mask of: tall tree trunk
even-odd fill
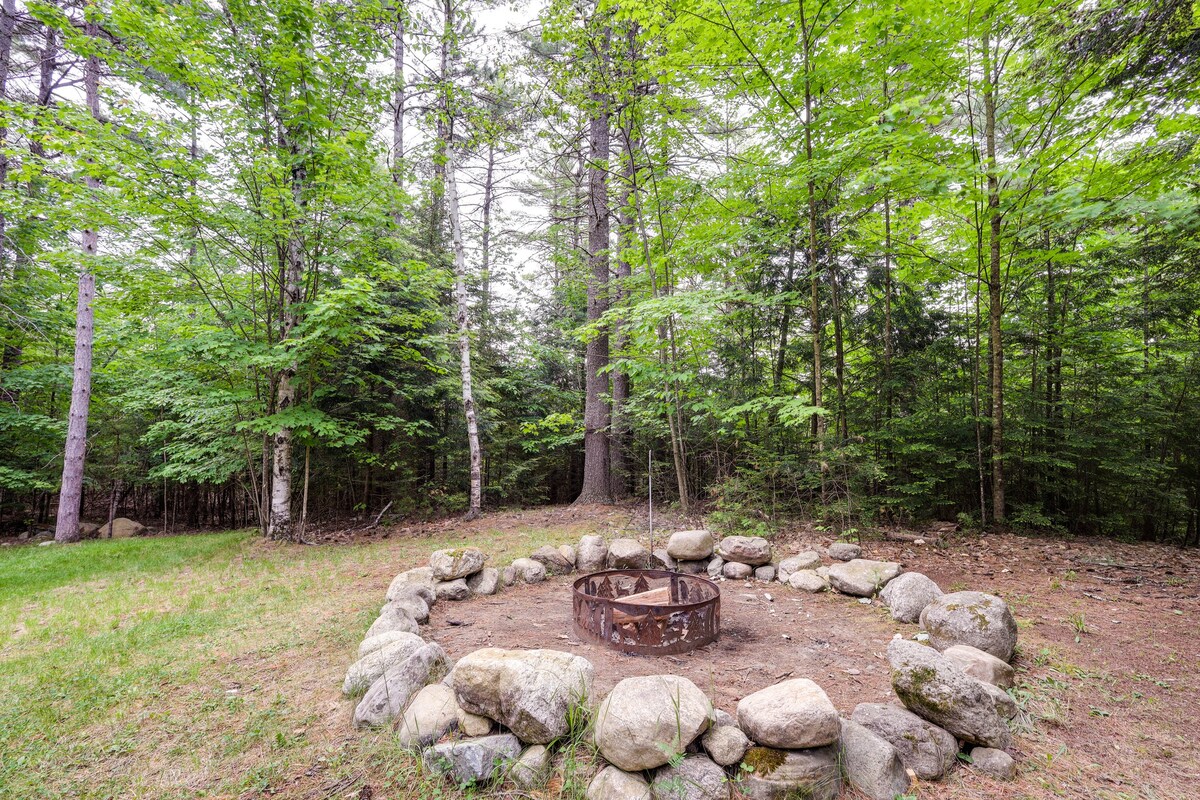
[[[0,102],[8,102],[8,80],[11,69],[12,46],[16,19],[16,7],[15,0],[3,0],[0,10]],[[7,152],[9,127],[8,114],[6,110],[0,110],[0,192],[7,185],[9,162]],[[7,220],[4,214],[0,211],[0,282],[7,278],[8,259],[7,230]]]
[[[634,233],[634,221],[631,211],[637,171],[635,156],[638,149],[634,141],[632,120],[625,119],[619,129],[623,154],[623,176],[617,212],[618,220],[615,301],[619,306],[628,296],[627,284],[632,272],[627,252],[632,245]],[[611,476],[613,497],[619,500],[628,496],[630,488],[629,454],[630,434],[627,406],[630,395],[630,378],[623,366],[617,365],[611,370],[612,382],[612,433],[610,445]],[[618,354],[622,354],[627,345],[628,337],[621,322],[616,323],[613,333],[613,343]],[[632,106],[625,113],[632,114]]]
[[[485,343],[491,320],[491,266],[492,212],[495,196],[495,143],[489,140],[487,144],[481,214],[480,251],[481,335]]]
[[[91,270],[91,263],[97,256],[99,237],[98,229],[94,223],[82,230],[81,243],[82,257],[78,282],[72,393],[68,421],[68,428],[57,514],[55,540],[62,543],[79,541],[80,536],[79,525],[84,476],[88,422],[90,405],[94,332],[94,315],[92,306],[95,296],[95,278]],[[93,119],[100,122],[99,80],[100,64],[98,56],[93,54],[86,58],[84,64],[84,88],[86,105]],[[100,179],[90,174],[84,179],[93,203],[99,204]],[[97,22],[89,21],[84,29],[89,37],[98,37],[99,30]]]
[[[405,153],[404,148],[404,120],[407,89],[404,76],[405,58],[405,43],[407,11],[403,3],[397,0],[394,10],[395,15],[393,34],[393,73],[394,83],[392,103],[393,107],[392,137],[393,151],[392,176],[393,182],[398,189],[402,189],[404,184]],[[398,226],[403,221],[398,203],[393,212],[394,221]]]
[[[610,105],[609,98],[600,86],[601,76],[595,76],[596,86],[591,95],[592,113],[589,123],[589,152],[587,164],[588,193],[587,200],[589,278],[587,285],[587,322],[597,325],[609,307],[609,220],[607,174],[610,151],[609,139]],[[606,331],[600,330],[587,342],[585,359],[584,464],[583,486],[576,503],[612,503],[610,457],[610,390],[607,369],[609,361],[609,339]],[[606,28],[602,34],[601,49],[602,59],[606,62],[610,44],[610,31]]]
[[[808,231],[806,257],[811,286],[810,309],[811,339],[813,351],[812,397],[814,408],[823,408],[823,396],[821,356],[821,339],[822,327],[819,304],[819,290],[820,270],[818,264],[818,209],[815,182],[813,175],[812,110],[811,48],[810,31],[807,20],[804,3],[800,3],[800,13],[804,85],[804,145],[808,174],[806,182]],[[824,449],[825,419],[820,413],[813,415],[813,431],[819,451]]]
[[[453,134],[454,109],[451,96],[451,59],[457,48],[454,39],[456,33],[453,0],[444,0],[444,28],[441,46],[442,117],[439,122],[440,146],[444,162],[444,175],[455,267],[455,295],[462,396],[467,431],[470,462],[470,482],[469,505],[465,519],[476,519],[481,513],[482,491],[482,460],[472,383],[472,376],[466,254],[462,230],[457,186]]]
[[[987,166],[987,195],[989,231],[988,305],[991,400],[991,450],[993,519],[1000,524],[1005,520],[1004,409],[1002,318],[1002,273],[1000,252],[1002,220],[996,150],[996,85],[999,76],[992,64],[990,48],[990,33],[985,33],[983,41],[984,71],[985,75],[984,94],[985,131]]]

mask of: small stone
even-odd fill
[[[791,679],[755,692],[743,698],[737,705],[737,719],[740,728],[757,744],[772,748],[789,750],[819,747],[836,742],[841,729],[836,710],[823,690],[813,681],[806,679]]]
[[[818,573],[812,570],[800,570],[795,572],[791,573],[788,582],[791,587],[801,591],[812,593],[816,593],[824,591],[827,587],[826,581],[820,577]]]
[[[470,737],[486,736],[491,732],[493,721],[487,717],[469,712],[457,705],[456,700],[456,718],[459,731],[464,735]]]
[[[500,589],[500,571],[491,567],[486,567],[465,580],[472,595],[487,596],[493,595]]]
[[[1013,758],[1002,750],[985,747],[975,747],[970,751],[969,755],[973,767],[983,773],[1000,780],[1013,780],[1016,776],[1016,767]]]
[[[727,766],[740,762],[750,745],[750,739],[734,724],[717,724],[704,734],[701,741],[704,749],[714,762],[722,766]]]
[[[471,593],[468,585],[466,579],[462,578],[446,581],[440,581],[435,584],[435,592],[438,600],[460,601],[469,598]]]
[[[545,567],[540,563],[528,558],[519,558],[512,561],[512,566],[520,582],[527,584],[536,584],[544,581],[547,575]]]
[[[862,554],[862,549],[859,545],[845,542],[837,542],[830,545],[827,549],[827,555],[834,560],[846,562],[860,558]]]
[[[426,769],[453,777],[457,783],[466,785],[489,782],[493,777],[505,774],[511,764],[521,754],[521,743],[512,733],[489,736],[439,744],[435,745],[424,752],[423,759]]]
[[[518,572],[514,566],[508,565],[500,570],[500,585],[507,587],[515,585],[519,579]]]
[[[867,605],[872,605],[872,600],[868,597],[862,597],[856,601],[860,604]]]
[[[544,745],[533,745],[526,748],[512,765],[508,775],[519,788],[529,790],[542,786],[546,781],[549,775],[551,763],[551,753]]]
[[[673,533],[668,541],[666,549],[673,559],[682,561],[691,560],[691,561],[708,559],[713,554],[714,542],[711,532],[704,530],[690,530]]]
[[[770,543],[763,537],[728,536],[722,539],[716,547],[715,553],[725,560],[746,564],[752,566],[763,566],[771,561],[771,550]]]
[[[767,583],[774,581],[776,574],[776,567],[769,565],[765,565],[756,568],[754,571],[754,579],[757,581]]]
[[[650,785],[643,777],[623,771],[615,766],[608,766],[599,772],[588,786],[585,800],[652,800]]]
[[[706,573],[708,565],[707,560],[698,560],[688,561],[677,561],[675,569],[680,573],[692,575],[698,575]]]
[[[768,593],[764,593],[763,598],[768,602],[773,602],[774,598],[772,594]]]
[[[749,578],[753,573],[753,568],[746,564],[732,561],[728,561],[723,565],[722,573],[725,578],[735,580],[743,580]]]
[[[721,557],[715,555],[708,563],[706,571],[708,576],[713,579],[723,576],[723,569],[725,562]]]
[[[465,577],[479,571],[485,566],[486,557],[482,551],[473,547],[452,550],[446,549],[436,551],[430,555],[430,566],[433,578],[442,581],[449,581]]]

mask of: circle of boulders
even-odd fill
[[[665,548],[649,551],[636,539],[583,536],[578,545],[544,546],[502,568],[487,567],[487,555],[473,547],[434,551],[427,566],[401,572],[390,584],[379,617],[372,623],[344,680],[343,693],[358,698],[352,722],[358,728],[394,727],[399,745],[417,752],[425,769],[446,775],[459,785],[504,783],[525,791],[548,780],[563,742],[589,739],[602,760],[587,789],[587,800],[728,800],[736,790],[750,800],[781,800],[792,797],[834,800],[847,783],[869,798],[888,800],[909,792],[911,779],[937,780],[955,766],[962,752],[975,769],[1000,780],[1016,776],[1009,722],[1019,709],[1007,690],[1015,684],[1016,621],[1002,598],[979,592],[943,593],[934,581],[919,573],[902,573],[900,563],[865,559],[860,545],[837,541],[822,554],[811,550],[775,561],[770,541],[760,537],[730,536],[718,540],[707,529],[672,533]],[[887,649],[892,687],[901,704],[861,703],[843,718],[817,683],[798,677],[756,690],[739,700],[736,717],[714,708],[707,695],[688,678],[667,674],[624,678],[603,698],[593,697],[594,668],[587,658],[555,650],[479,649],[452,663],[441,646],[419,636],[433,604],[495,593],[510,585],[538,583],[553,575],[629,568],[663,568],[725,580],[776,581],[806,593],[833,590],[870,604],[876,596],[898,622],[918,622],[926,631],[909,640],[897,634]]]

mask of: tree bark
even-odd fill
[[[812,136],[812,108],[811,49],[810,34],[803,2],[800,8],[804,87],[804,141],[806,161],[809,173],[806,182],[808,231],[806,257],[811,286],[810,309],[811,337],[813,352],[813,370],[812,383],[813,405],[820,410],[823,406],[822,368],[821,363],[821,338],[822,326],[819,304],[819,288],[820,270],[818,266],[818,213],[815,184],[812,174],[813,151]],[[813,414],[813,433],[816,438],[818,450],[824,450],[825,421],[823,414]]]
[[[635,157],[638,148],[634,141],[632,120],[625,119],[619,129],[623,154],[623,174],[617,212],[618,219],[615,300],[617,304],[623,303],[628,295],[627,283],[633,272],[627,254],[634,236],[634,222],[631,210],[636,184],[637,167]],[[630,491],[629,449],[630,443],[630,429],[627,410],[630,393],[630,378],[623,366],[617,365],[611,370],[612,390],[612,434],[610,443],[611,481],[613,498],[618,500],[627,497]],[[628,337],[621,322],[616,322],[613,333],[613,342],[618,355],[627,347]],[[632,114],[631,106],[625,113]]]
[[[445,0],[443,4],[445,25],[441,45],[442,116],[439,122],[440,145],[444,155],[444,175],[455,267],[455,295],[462,398],[467,430],[470,464],[469,506],[465,518],[469,520],[480,516],[482,499],[482,460],[472,383],[469,313],[466,273],[467,267],[458,196],[453,138],[453,109],[451,100],[450,71],[455,24],[453,0]]]
[[[607,171],[610,154],[609,133],[610,113],[608,97],[602,89],[594,88],[591,95],[592,115],[589,121],[589,152],[587,164],[588,195],[587,202],[589,276],[587,284],[587,322],[598,324],[609,306],[609,221]],[[575,503],[612,503],[611,481],[609,380],[606,371],[609,361],[609,339],[606,331],[600,330],[587,342],[585,358],[584,463],[583,487]],[[611,33],[605,28],[601,44],[602,59],[607,60]],[[593,78],[599,87],[600,76]]]
[[[392,179],[398,190],[402,190],[404,185],[404,119],[406,99],[406,88],[404,72],[405,58],[405,41],[407,12],[402,2],[396,2],[393,38],[393,73],[395,84],[393,90],[393,124],[392,128],[393,148]],[[393,220],[397,226],[403,222],[399,201],[393,209]]]
[[[993,68],[990,51],[990,33],[984,33],[983,50],[985,79],[984,90],[985,133],[987,166],[987,197],[989,232],[988,298],[991,410],[992,517],[998,523],[1003,523],[1005,519],[1004,424],[1004,392],[1003,377],[1004,357],[1002,337],[1002,278],[1000,250],[1002,222],[996,149],[996,83],[999,77]]]
[[[81,243],[82,260],[78,282],[72,392],[56,523],[55,540],[61,543],[76,542],[80,537],[79,526],[85,467],[88,420],[90,407],[94,329],[95,278],[91,270],[91,263],[97,256],[99,237],[98,229],[94,223],[82,230]],[[94,120],[100,120],[99,82],[100,64],[98,56],[90,55],[84,61],[84,88],[86,105]],[[98,177],[88,173],[85,179],[92,201],[97,204],[101,183]],[[99,31],[97,22],[89,21],[86,25],[87,36],[96,37]]]

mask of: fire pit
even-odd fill
[[[685,653],[714,641],[718,638],[720,623],[720,593],[718,587],[706,578],[662,570],[604,570],[575,580],[573,592],[573,619],[577,635],[598,641],[611,649],[626,653],[642,655],[668,655]]]

